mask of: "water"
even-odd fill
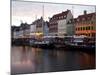
[[[63,50],[50,50],[46,49],[44,50],[39,48],[35,48],[26,46],[22,47],[23,46],[13,46],[11,50],[11,73],[14,74],[32,73],[47,72],[63,71],[79,70],[90,69],[95,69],[95,55],[90,53],[81,52],[77,51]]]

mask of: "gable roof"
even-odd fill
[[[62,19],[62,18],[58,18],[65,15],[66,15],[66,17],[63,17],[64,20],[67,16],[67,15],[70,11],[71,10],[66,10],[68,11],[64,11],[64,12],[53,15],[51,19],[50,17],[50,21],[53,20],[57,20]]]
[[[87,21],[88,19],[88,21],[91,20],[92,20],[93,16],[97,16],[96,15],[95,11],[94,13],[92,13],[80,15],[75,19],[77,19],[81,22],[82,21]],[[76,20],[76,22],[77,22],[77,21]]]

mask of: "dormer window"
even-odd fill
[[[63,15],[62,18],[63,20]]]
[[[88,19],[89,21],[90,17],[88,17]]]
[[[77,22],[79,22],[79,19],[77,19]]]
[[[69,23],[71,23],[71,20],[69,20]]]
[[[64,15],[64,18],[66,18],[66,15]]]
[[[60,20],[60,15],[59,18]]]
[[[85,19],[86,18],[82,18],[83,22]]]

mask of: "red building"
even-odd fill
[[[96,13],[95,12],[93,13],[87,13],[87,10],[86,12],[85,10],[83,15],[79,15],[78,17],[74,19],[75,21],[75,34],[79,36],[81,35],[85,35],[86,36],[95,38],[96,34]]]

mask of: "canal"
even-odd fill
[[[12,46],[11,51],[11,73],[12,75],[15,74],[33,73],[48,72],[63,71],[81,70],[90,69],[95,69],[95,55],[96,54],[83,52],[79,51],[81,52],[77,51],[63,50],[55,50],[35,48],[27,46]]]

